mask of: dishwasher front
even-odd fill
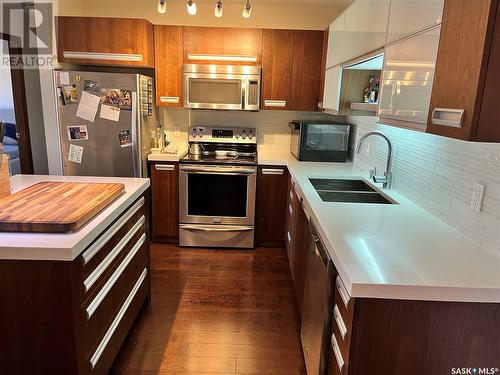
[[[312,222],[311,221],[309,244],[307,259],[306,277],[304,293],[304,306],[301,324],[301,341],[308,375],[322,375],[327,374],[328,368],[328,360],[329,340],[333,306],[334,292],[335,268]]]

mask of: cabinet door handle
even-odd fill
[[[463,125],[463,119],[465,111],[464,109],[435,108],[432,113],[431,120],[432,124],[457,128],[461,128]]]
[[[179,97],[165,96],[160,96],[160,102],[163,103],[170,103],[175,104],[179,103],[180,98]]]
[[[293,196],[294,198],[293,193],[291,189],[289,192],[290,199],[293,200]]]
[[[289,205],[289,211],[291,217],[293,214],[293,209],[291,205]]]
[[[148,270],[145,267],[143,271],[139,277],[131,291],[119,311],[96,350],[92,356],[90,360],[90,365],[91,369],[94,369],[100,358],[107,346],[118,326],[133,300],[143,283],[146,278]]]
[[[338,345],[337,341],[334,334],[332,334],[331,339],[331,344],[335,357],[337,364],[340,370],[341,372],[344,364],[344,361],[341,354],[340,349]]]
[[[112,53],[87,52],[74,51],[63,51],[63,58],[74,59],[97,60],[127,61],[132,62],[143,62],[143,54]]]
[[[99,238],[82,254],[84,264],[87,264],[102,248],[129,220],[144,204],[146,200],[142,196],[134,205]]]
[[[335,305],[334,310],[334,318],[336,322],[337,326],[342,337],[344,340],[347,333],[347,328],[343,320],[337,305]]]
[[[348,308],[348,304],[350,299],[350,297],[340,277],[341,276],[337,276],[336,281],[336,287],[343,302],[346,308]]]
[[[289,231],[287,233],[287,238],[289,243],[293,242],[292,241],[291,235]]]
[[[262,169],[262,174],[267,175],[283,175],[284,173],[284,169]]]
[[[175,165],[163,164],[155,164],[155,170],[160,171],[174,171],[175,169]]]
[[[286,107],[287,101],[281,100],[266,100],[265,99],[264,104],[266,107],[275,107],[279,108]]]
[[[145,216],[143,215],[125,235],[121,239],[118,243],[110,252],[104,259],[84,281],[84,289],[86,293],[104,272],[132,238],[139,230],[145,223]]]
[[[103,287],[89,305],[86,310],[87,316],[88,321],[103,301],[118,279],[120,277],[146,240],[146,234],[143,234],[141,237],[117,268],[111,276]]]

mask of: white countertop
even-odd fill
[[[177,162],[188,153],[187,149],[183,148],[183,149],[180,148],[178,153],[174,154],[160,153],[156,154],[152,154],[152,153],[148,154],[147,159],[148,161],[167,162]]]
[[[80,229],[76,232],[66,234],[22,233],[0,232],[0,259],[50,260],[72,261],[108,226],[125,211],[125,209],[139,197],[150,185],[149,179],[137,178],[86,177],[27,175],[16,175],[11,178],[11,184],[14,193],[39,182],[46,181],[81,182],[109,182],[124,183],[126,192],[114,201]]]
[[[335,265],[351,296],[355,297],[475,302],[500,302],[500,258],[486,251],[467,237],[394,190],[383,190],[384,194],[399,203],[394,205],[347,203],[331,203],[323,202],[311,184],[308,178],[339,178],[368,177],[365,172],[360,172],[350,163],[321,163],[299,162],[288,153],[277,154],[259,150],[259,164],[287,165],[299,195],[303,197],[305,213],[311,217]]]

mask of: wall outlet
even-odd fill
[[[485,186],[479,183],[475,183],[473,189],[473,191],[470,205],[471,209],[477,212],[481,211],[484,198],[484,196]]]
[[[181,136],[180,135],[180,126],[175,126],[174,129],[174,135],[177,137]]]

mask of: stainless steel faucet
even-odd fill
[[[387,142],[388,148],[387,162],[386,166],[386,170],[383,176],[377,175],[377,171],[376,168],[370,172],[370,176],[375,183],[383,183],[383,188],[391,188],[392,176],[391,168],[392,162],[392,145],[389,139],[384,133],[376,131],[365,133],[362,137],[361,137],[357,145],[356,152],[358,154],[360,154],[362,146],[366,139],[371,136],[378,136],[382,138]]]

